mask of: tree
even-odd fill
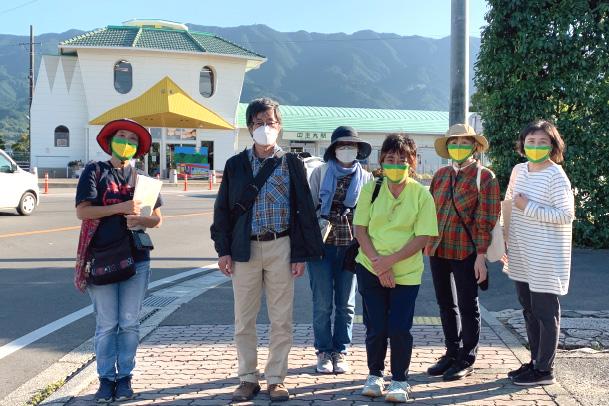
[[[6,148],[6,141],[5,143],[4,135],[2,134],[0,134],[0,149],[5,150]]]
[[[512,167],[522,159],[515,151],[514,145],[521,129],[532,120],[538,118],[550,119],[558,126],[567,146],[564,168],[572,183],[576,200],[576,220],[574,226],[574,237],[576,245],[600,248],[609,246],[609,141],[609,77],[606,72],[609,65],[609,2],[597,0],[530,0],[524,1],[488,0],[490,10],[486,16],[488,24],[483,31],[479,56],[475,66],[480,110],[486,134],[491,144],[490,157],[504,191]]]
[[[471,112],[479,112],[482,107],[482,94],[478,92],[475,93],[470,96],[470,103],[468,111]]]
[[[12,145],[12,149],[14,153],[29,153],[30,151],[30,142],[29,137],[27,133],[22,133],[18,141],[17,141]]]

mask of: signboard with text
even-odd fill
[[[306,142],[325,141],[331,141],[331,132],[313,132],[315,131],[307,132],[306,131],[300,132],[288,132],[284,131],[282,134],[282,138],[285,140],[289,140]]]

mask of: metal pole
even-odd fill
[[[33,100],[34,84],[34,40],[33,27],[34,26],[30,25],[30,43],[29,52],[30,57],[29,80],[29,105],[31,110],[32,98]]]
[[[33,27],[34,26],[30,25],[30,44],[29,48],[30,58],[29,81],[29,97],[28,120],[28,133],[29,155],[30,166],[33,160],[32,157],[32,131],[31,127],[32,119],[31,109],[33,97],[34,89],[34,40]],[[44,193],[48,193],[48,181],[47,179],[46,192]]]
[[[460,123],[466,123],[467,114],[469,103],[469,49],[468,24],[469,0],[451,0],[451,52],[450,87],[449,125]]]

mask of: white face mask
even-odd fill
[[[278,130],[270,126],[264,125],[257,128],[253,131],[253,138],[256,143],[263,146],[274,145],[277,139],[278,135]]]
[[[340,162],[345,164],[349,164],[355,161],[358,154],[358,147],[340,147],[335,149],[335,153],[336,157]]]

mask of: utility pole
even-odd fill
[[[35,63],[35,50],[34,46],[41,43],[34,43],[33,25],[30,25],[30,34],[29,43],[21,43],[18,45],[28,46],[29,54],[29,73],[28,77],[29,81],[29,93],[28,116],[28,132],[29,142],[31,146],[31,107],[33,98],[34,90],[34,83],[35,77],[34,73]]]
[[[451,0],[451,54],[450,77],[450,95],[449,118],[449,126],[458,123],[466,123],[467,114],[469,103],[469,49],[468,24],[469,0]]]
[[[34,48],[34,40],[33,27],[34,26],[30,25],[30,40],[29,53],[30,57],[29,62],[30,60],[29,75],[29,106],[31,111],[31,106],[33,98],[34,86],[34,57],[35,53]]]

